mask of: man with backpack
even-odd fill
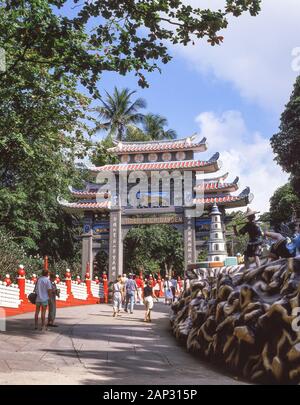
[[[133,314],[134,303],[135,293],[137,290],[137,286],[132,274],[130,274],[129,273],[128,278],[125,283],[125,293],[126,295],[125,312],[128,312],[128,306],[129,304],[130,313]]]

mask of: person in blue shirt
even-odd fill
[[[128,277],[127,281],[125,283],[125,291],[126,295],[125,312],[128,312],[128,305],[130,310],[131,315],[133,313],[134,303],[135,293],[137,290],[137,286],[132,274],[129,274]]]

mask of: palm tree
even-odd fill
[[[95,111],[99,113],[100,122],[96,126],[96,131],[103,130],[109,131],[109,135],[121,141],[125,139],[127,129],[130,125],[134,125],[143,122],[144,115],[139,112],[139,110],[146,107],[146,102],[143,98],[138,98],[134,101],[130,100],[137,91],[131,91],[127,88],[119,90],[115,87],[112,96],[107,91],[105,100],[101,98],[102,106],[96,108]]]
[[[142,123],[143,127],[143,131],[147,138],[151,140],[176,139],[177,135],[176,131],[171,129],[165,130],[164,128],[169,124],[166,118],[157,114],[153,114],[149,113],[144,116]]]

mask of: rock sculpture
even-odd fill
[[[254,382],[273,383],[300,383],[300,323],[297,318],[298,314],[300,319],[300,258],[296,259],[281,259],[271,263],[267,263],[258,268],[246,270],[240,266],[232,268],[193,270],[189,272],[190,288],[184,292],[176,303],[172,305],[171,316],[171,324],[176,338],[186,345],[188,351],[196,353],[212,362],[222,364],[231,370]]]

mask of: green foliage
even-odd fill
[[[254,16],[260,11],[260,0],[227,0],[224,9],[215,11],[192,7],[179,0],[142,1],[102,0],[80,2],[76,0],[25,0],[23,1],[1,1],[1,20],[0,35],[6,50],[11,50],[10,39],[14,36],[18,52],[18,57],[11,66],[14,67],[25,61],[35,65],[41,65],[48,69],[53,68],[58,79],[65,73],[78,77],[82,84],[97,95],[96,84],[103,71],[114,71],[124,75],[132,70],[139,79],[139,85],[144,87],[148,85],[143,73],[159,69],[159,63],[167,63],[171,59],[165,42],[188,44],[196,38],[206,38],[211,45],[220,44],[224,38],[217,33],[228,26],[227,17],[231,15],[238,16],[248,11]]]
[[[89,37],[86,41],[87,47],[86,53],[80,49],[79,55],[82,60],[82,64],[89,68],[90,75],[85,78],[89,85],[93,86],[99,74],[106,70],[112,70],[124,75],[131,71],[135,72],[141,87],[149,86],[143,73],[161,69],[158,65],[167,63],[171,60],[166,43],[186,45],[193,42],[194,38],[205,38],[213,46],[222,42],[223,38],[218,32],[228,26],[227,16],[238,16],[245,12],[249,11],[251,15],[257,15],[260,10],[260,0],[227,0],[224,9],[215,11],[193,7],[180,0],[164,0],[156,1],[152,0],[140,1],[105,0],[85,1],[81,3],[77,0],[68,1],[69,8],[74,5],[73,9],[78,14],[72,19],[65,18],[62,23],[67,33],[70,27],[80,28],[90,33]],[[60,8],[62,14],[67,0],[57,0],[49,2]],[[88,53],[88,49],[93,49],[95,53]]]
[[[230,222],[226,225],[226,230],[227,230],[229,234],[227,237],[227,243],[228,251],[229,249],[231,255],[235,255],[238,253],[244,254],[243,253],[246,249],[246,248],[248,241],[248,236],[246,235],[241,235],[235,236],[233,232],[233,225],[236,225],[239,230],[247,221],[242,211],[235,211],[231,213],[231,218]],[[233,252],[232,250],[233,247]]]
[[[207,248],[205,249],[201,249],[199,253],[197,258],[197,262],[206,261],[207,259],[208,254],[208,250]]]
[[[18,266],[23,263],[28,278],[32,273],[38,274],[41,272],[43,264],[43,259],[38,256],[28,256],[23,248],[17,243],[12,235],[8,235],[2,228],[0,231],[0,280],[4,279],[6,274],[10,274],[12,280],[16,281]]]
[[[118,162],[118,158],[107,150],[115,146],[112,140],[116,139],[134,142],[169,139],[174,139],[177,135],[175,131],[171,129],[164,130],[168,124],[167,119],[157,114],[153,114],[149,113],[144,115],[139,112],[140,108],[145,108],[146,104],[145,100],[140,98],[132,101],[132,97],[136,92],[125,89],[119,90],[115,87],[113,94],[106,93],[106,99],[101,99],[102,105],[93,110],[99,113],[95,129],[95,132],[103,131],[107,131],[108,135],[101,141],[95,145],[90,156],[92,163],[99,166]],[[141,128],[136,125],[141,124]]]
[[[98,276],[98,277],[105,272],[108,274],[108,269],[109,265],[108,261],[109,261],[108,253],[103,249],[100,249],[95,258],[95,260],[94,265],[95,263],[94,270],[94,276]]]
[[[270,223],[271,219],[271,215],[270,212],[266,212],[262,214],[261,214],[259,218],[259,221],[267,224]]]
[[[149,225],[147,226],[139,226],[131,229],[126,236],[124,243],[124,262],[126,271],[132,271],[137,273],[142,269],[146,274],[159,272],[164,273],[174,271],[181,275],[184,269],[183,244],[182,237],[176,229],[167,225]]]
[[[79,258],[73,258],[73,261],[60,260],[49,264],[49,270],[51,273],[59,275],[60,279],[64,281],[65,277],[66,269],[70,269],[72,279],[76,279],[76,275],[81,277],[81,264]]]
[[[299,160],[300,152],[300,75],[296,81],[291,97],[285,108],[285,110],[281,116],[280,132],[274,135],[271,139],[271,145],[276,156],[276,160],[282,167],[285,171],[291,174],[291,182],[294,190],[300,198],[300,158]]]
[[[101,166],[103,165],[117,163],[118,161],[118,157],[108,152],[108,149],[113,147],[115,146],[113,142],[112,138],[109,134],[108,136],[99,142],[97,142],[97,143],[90,154],[90,159],[93,164],[97,166]]]
[[[161,116],[157,114],[152,114],[150,113],[145,115],[142,121],[142,131],[145,136],[147,140],[158,140],[156,141],[167,139],[175,139],[177,136],[176,131],[170,129],[166,130],[163,128],[169,124],[166,118]]]
[[[281,224],[290,222],[292,218],[295,208],[300,205],[300,200],[294,191],[290,183],[287,184],[277,189],[273,195],[270,200],[270,221],[272,226],[276,228]]]
[[[149,140],[149,137],[142,129],[138,127],[133,125],[129,125],[126,131],[126,141],[131,142],[148,141],[152,139],[150,138]]]
[[[159,63],[167,63],[171,58],[167,50],[166,41],[186,44],[192,41],[193,36],[200,38],[206,37],[213,46],[223,41],[217,32],[227,26],[226,15],[239,15],[248,10],[253,16],[259,12],[259,0],[227,0],[225,10],[216,12],[192,8],[178,0],[146,1],[137,2],[113,0],[85,2],[60,0],[0,1],[0,43],[6,54],[6,71],[0,73],[0,223],[28,253],[48,254],[56,262],[76,256],[78,248],[73,242],[75,230],[71,230],[72,217],[61,212],[55,198],[67,194],[67,185],[78,182],[81,174],[73,167],[77,157],[83,158],[91,144],[90,137],[93,133],[87,122],[94,122],[88,115],[90,99],[79,92],[79,84],[85,87],[94,98],[99,97],[96,85],[104,71],[113,71],[123,74],[132,71],[136,73],[140,85],[144,87],[148,85],[143,73],[159,69]],[[122,126],[134,123],[121,121],[116,126],[119,136],[124,135]],[[104,144],[98,160],[110,160],[104,153]],[[72,10],[72,18],[65,15]]]
[[[20,264],[24,265],[26,275],[27,280],[34,274],[41,275],[43,267],[44,259],[39,255],[28,255],[23,247],[19,245],[17,238],[10,234],[7,234],[5,230],[0,229],[0,280],[3,280],[6,274],[10,274],[12,281],[13,279],[16,283],[17,271]],[[72,276],[81,275],[81,266],[79,257],[75,255],[70,261],[62,260],[53,261],[53,257],[49,257],[49,271],[60,276],[61,279],[64,279],[67,267],[72,271]]]
[[[86,138],[90,131],[85,122],[89,102],[88,98],[77,91],[78,78],[83,78],[79,73],[67,68],[66,61],[73,55],[74,47],[83,48],[86,36],[82,30],[71,28],[69,32],[64,32],[61,19],[55,16],[48,2],[42,1],[23,2],[5,2],[7,7],[0,8],[0,40],[6,52],[7,71],[0,72],[0,223],[29,254],[49,255],[55,260],[73,256],[76,250],[73,240],[74,232],[71,227],[72,217],[60,211],[56,198],[66,194],[70,183],[76,183],[81,175],[75,168],[74,161],[76,157],[84,157],[86,148],[91,144]]]
[[[138,110],[145,108],[146,104],[145,100],[141,98],[131,101],[132,96],[137,92],[135,91],[131,91],[127,88],[119,90],[115,87],[112,95],[106,92],[106,99],[100,98],[102,105],[94,109],[99,115],[99,121],[96,126],[96,131],[103,130],[108,131],[110,137],[115,138],[121,141],[125,139],[126,131],[129,126],[137,124],[143,121],[144,116]]]

